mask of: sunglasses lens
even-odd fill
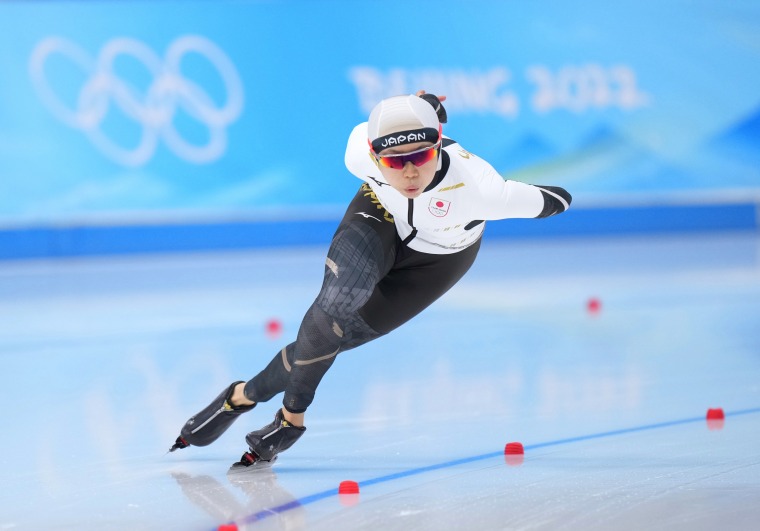
[[[400,157],[384,156],[386,157],[379,157],[378,160],[381,165],[388,168],[397,169],[402,169],[404,164]]]
[[[407,162],[412,162],[415,166],[419,167],[434,159],[438,153],[438,149],[437,145],[428,149],[406,155],[388,156],[378,158],[379,163],[385,167],[400,170],[405,166]]]
[[[437,154],[437,150],[436,146],[431,148],[417,153],[412,154],[408,156],[408,160],[412,162],[416,166],[421,166],[426,163],[434,159]]]

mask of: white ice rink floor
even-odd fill
[[[234,380],[252,377],[295,335],[302,315],[318,291],[325,248],[215,254],[0,262],[0,398],[2,402],[0,448],[0,530],[196,530],[237,529],[377,529],[760,530],[760,239],[756,233],[617,238],[485,242],[478,262],[463,281],[426,312],[387,337],[340,356],[322,384],[307,417],[308,433],[268,471],[227,473],[245,449],[244,434],[271,421],[280,397],[244,416],[214,445],[166,454],[184,422]],[[523,463],[506,462],[503,449],[508,442],[521,442],[526,450]],[[337,495],[338,484],[346,479],[359,482],[360,495]],[[707,425],[707,408],[724,408],[724,425]],[[272,339],[264,330],[271,319],[282,321],[283,335]],[[592,296],[602,301],[597,315],[586,310]]]

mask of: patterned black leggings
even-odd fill
[[[386,334],[417,315],[457,283],[470,268],[479,250],[480,241],[455,254],[428,254],[415,251],[403,244],[397,234],[392,217],[379,202],[369,186],[364,184],[353,199],[333,238],[328,252],[321,291],[303,319],[296,340],[277,353],[267,367],[245,385],[245,395],[254,402],[266,402],[280,392],[285,392],[283,406],[294,413],[303,413],[313,401],[317,386],[340,352],[349,350]]]

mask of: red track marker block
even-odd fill
[[[354,481],[347,480],[341,482],[338,490],[339,494],[359,494],[359,487],[358,483]]]
[[[588,313],[591,315],[598,315],[601,311],[601,306],[602,306],[601,302],[598,298],[592,297],[587,302],[586,308]]]
[[[521,442],[511,442],[506,444],[504,452],[507,455],[524,455],[524,448]]]
[[[230,523],[232,524],[224,524],[219,526],[217,530],[218,531],[238,531],[238,526],[234,523]]]
[[[511,442],[506,444],[504,451],[506,464],[510,466],[517,466],[521,465],[524,461],[524,448],[521,442]]]
[[[283,327],[281,321],[275,318],[271,318],[273,319],[268,320],[265,327],[266,331],[266,335],[271,339],[277,339],[282,333]]]

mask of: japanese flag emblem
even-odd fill
[[[437,217],[443,217],[447,215],[449,210],[450,205],[450,201],[447,201],[435,198],[432,198],[429,204],[428,208],[431,214]]]

